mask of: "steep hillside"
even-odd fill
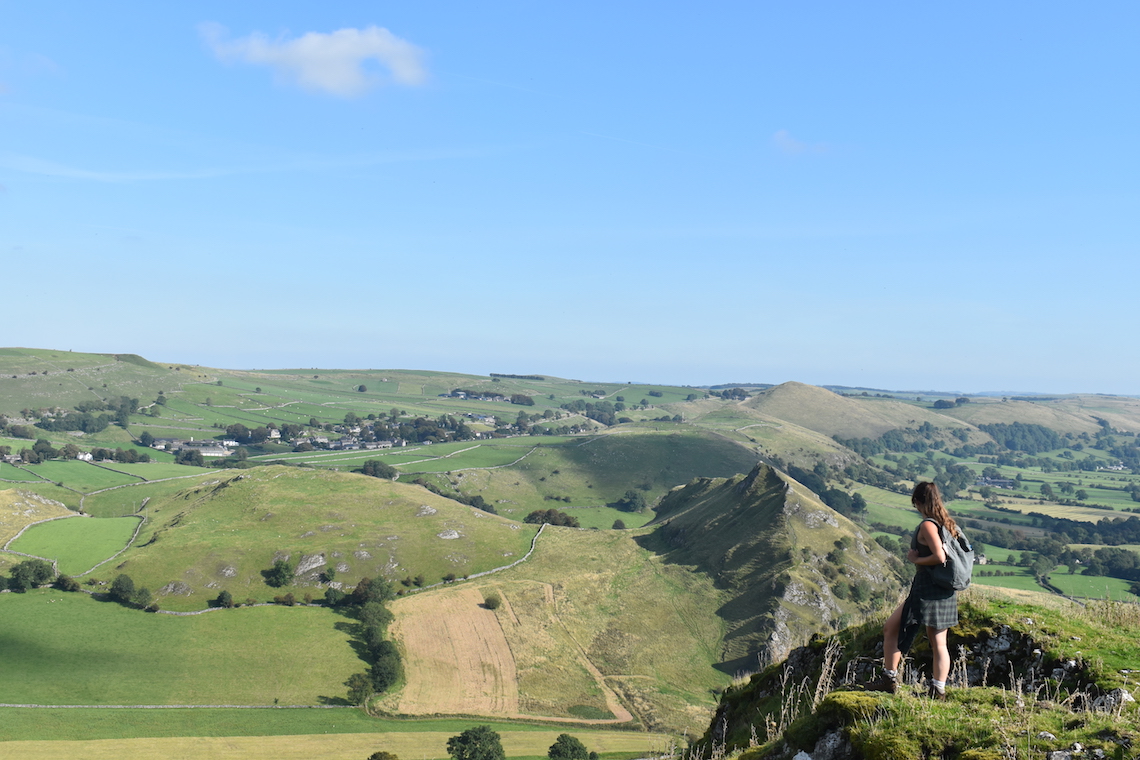
[[[775,418],[788,421],[828,436],[837,435],[842,438],[874,438],[892,429],[914,427],[928,421],[937,427],[964,427],[963,422],[921,407],[890,399],[843,397],[825,389],[796,382],[787,382],[758,394],[742,404]]]
[[[822,638],[792,652],[787,659],[725,692],[718,709],[692,756],[706,757],[743,750],[741,760],[811,756],[830,760],[940,758],[951,760],[998,760],[1002,758],[1133,757],[1140,730],[1132,668],[1140,654],[1135,635],[1140,607],[1118,602],[1094,602],[1084,605],[1033,593],[971,588],[960,602],[960,625],[950,630],[949,644],[956,661],[950,675],[947,701],[935,702],[926,697],[921,679],[930,671],[930,650],[923,636],[903,668],[904,684],[897,695],[865,691],[862,686],[876,674],[875,656],[882,639],[877,621]]]
[[[350,586],[362,577],[386,577],[396,580],[421,574],[429,585],[449,573],[462,576],[507,564],[526,554],[536,527],[514,523],[433,494],[419,487],[352,474],[272,466],[221,474],[148,501],[143,512],[148,518],[136,541],[115,566],[105,566],[97,574],[106,580],[123,571],[139,584],[160,592],[160,603],[166,609],[199,609],[225,588],[239,601],[251,597],[261,602],[283,592],[267,587],[262,575],[280,557],[296,564],[295,594],[312,593],[316,598],[324,594],[318,575],[324,570],[336,568],[335,582]]]
[[[814,494],[768,465],[758,465],[749,474],[727,479],[699,479],[670,493],[657,508],[659,525],[642,543],[662,553],[668,562],[690,566],[712,577],[728,598],[718,612],[728,626],[723,646],[724,668],[730,672],[750,669],[782,657],[819,631],[841,627],[856,620],[886,600],[894,600],[900,590],[901,563],[854,523],[820,502]]]

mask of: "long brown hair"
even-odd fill
[[[932,519],[941,526],[946,528],[952,536],[956,536],[958,532],[956,523],[944,506],[940,492],[936,484],[932,482],[919,481],[914,487],[911,497],[912,505],[925,517]]]

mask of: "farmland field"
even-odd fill
[[[117,463],[105,465],[110,469],[127,473],[149,481],[161,480],[172,478],[200,476],[205,470],[172,463],[158,462],[128,464],[124,463]]]
[[[29,527],[9,548],[16,551],[58,561],[59,572],[73,576],[89,571],[98,563],[109,558],[126,546],[139,523],[139,519],[130,517],[102,519],[77,517],[47,522]]]
[[[312,705],[344,695],[343,681],[363,666],[349,644],[348,635],[337,630],[334,624],[344,619],[326,608],[272,606],[219,611],[187,617],[145,613],[81,594],[38,589],[24,594],[0,594],[0,639],[5,642],[6,657],[0,659],[0,703],[64,705],[164,704],[269,705]]]
[[[314,758],[366,758],[375,751],[385,750],[402,758],[447,759],[447,739],[477,725],[486,725],[489,721],[468,721],[445,730],[411,730],[401,727],[382,734],[360,731],[339,733],[335,728],[306,735],[271,734],[262,736],[200,736],[141,738],[111,738],[98,741],[49,741],[0,743],[0,753],[24,760],[59,760],[75,758],[86,760],[125,760],[133,758],[178,758],[182,760],[310,760]],[[625,760],[662,752],[679,740],[665,735],[628,732],[602,732],[581,728],[556,729],[494,723],[507,757],[516,760],[537,760],[544,758],[557,735],[569,732],[605,760]],[[346,711],[313,710],[329,721],[343,721]],[[431,721],[433,727],[444,721]]]
[[[88,492],[133,482],[140,482],[140,478],[120,473],[92,464],[76,460],[70,461],[52,461],[27,466],[28,470],[47,480],[58,483],[62,483],[67,487],[84,492]]]
[[[9,481],[17,483],[22,482],[33,482],[43,480],[34,474],[6,462],[0,462],[0,480]]]
[[[1050,575],[1049,582],[1071,596],[1099,599],[1110,599],[1135,601],[1136,597],[1129,591],[1131,582],[1122,579],[1097,576],[1071,575],[1066,572],[1055,572]]]

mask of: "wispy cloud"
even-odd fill
[[[786,130],[779,130],[772,135],[771,141],[774,148],[781,153],[788,155],[819,154],[830,152],[830,146],[825,143],[809,143],[796,139]]]
[[[204,40],[218,58],[224,61],[241,61],[270,67],[279,80],[295,84],[308,91],[322,92],[342,97],[355,97],[390,81],[404,86],[417,86],[426,82],[425,52],[415,45],[396,36],[384,28],[373,26],[362,29],[348,28],[329,33],[309,32],[296,39],[271,39],[259,31],[243,38],[227,39],[228,30],[214,22],[199,25],[199,30]],[[383,76],[368,66],[370,62],[387,69],[388,76]]]

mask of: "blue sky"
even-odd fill
[[[153,359],[234,368],[300,367],[411,368],[689,384],[797,381],[883,388],[1140,394],[1140,353],[1136,348],[1140,175],[1139,6],[1134,3],[526,3],[31,3],[0,1],[0,239],[4,345],[138,353]]]

